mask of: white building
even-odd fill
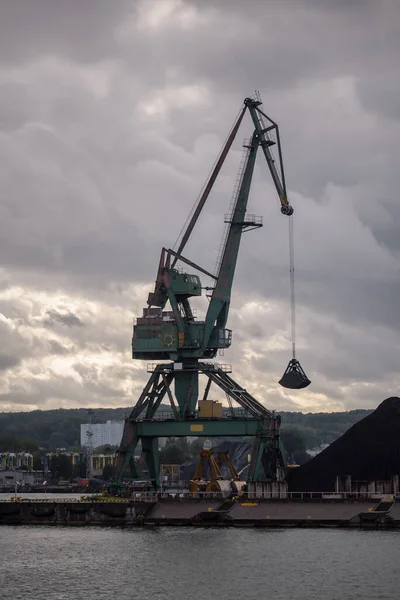
[[[91,425],[87,424],[81,424],[80,441],[81,446],[89,446],[89,427],[91,427],[92,437],[92,447],[96,448],[104,445],[119,446],[122,438],[124,427],[124,421],[108,421],[105,423],[98,424],[92,423]]]

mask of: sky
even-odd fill
[[[147,362],[130,359],[133,319],[140,316],[156,274],[161,247],[174,245],[246,97],[260,90],[264,111],[279,124],[289,198],[294,207],[297,355],[312,383],[305,390],[288,391],[277,384],[291,356],[289,288],[288,219],[281,215],[279,201],[262,154],[258,156],[248,210],[264,218],[264,227],[243,237],[234,284],[228,325],[233,331],[233,344],[217,362],[232,364],[233,377],[269,409],[326,412],[375,407],[386,397],[399,394],[400,336],[400,204],[399,200],[400,88],[398,73],[400,4],[395,0],[213,0],[14,0],[0,5],[0,411],[87,407],[133,406],[147,380]],[[246,114],[235,143],[184,254],[213,271],[241,159],[243,140],[252,134],[251,118]],[[199,318],[207,308],[206,299],[197,306]]]

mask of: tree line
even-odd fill
[[[58,448],[65,448],[71,451],[80,451],[80,425],[88,422],[87,410],[83,409],[60,409],[54,410],[11,413],[0,413],[0,452],[10,451],[21,452],[54,451]],[[324,444],[331,444],[354,424],[373,411],[360,409],[346,412],[334,413],[317,413],[281,412],[282,422],[282,440],[286,439],[286,445],[293,449],[291,454]],[[129,415],[131,408],[117,408],[95,409],[92,422],[120,421]],[[188,454],[189,450],[181,448],[184,455]],[[167,406],[161,406],[160,410],[168,410]],[[170,452],[177,452],[171,448]]]

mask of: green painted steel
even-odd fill
[[[180,421],[178,420],[130,421],[129,426],[135,431],[132,441],[127,444],[121,443],[119,451],[119,458],[122,462],[122,467],[119,472],[118,485],[123,486],[125,470],[130,466],[132,479],[139,479],[134,462],[134,452],[139,439],[142,441],[142,446],[149,472],[149,478],[154,488],[159,489],[161,484],[159,473],[159,445],[158,441],[160,437],[241,437],[246,436],[253,437],[254,441],[249,481],[277,480],[277,467],[281,466],[280,455],[279,435],[271,428],[271,423],[267,418],[232,419],[224,418],[222,419],[196,419]]]
[[[238,192],[234,209],[232,215],[228,217],[230,225],[223,253],[217,282],[211,297],[206,317],[206,324],[203,342],[205,348],[208,347],[210,338],[215,324],[221,328],[225,328],[228,317],[232,287],[242,235],[246,227],[250,224],[246,219],[246,213],[251,184],[259,142],[259,136],[255,132],[249,146],[247,146],[247,154],[243,171],[241,175],[241,183]]]
[[[137,436],[141,438],[150,437],[183,437],[190,436],[203,437],[254,436],[267,430],[265,421],[258,419],[233,419],[224,418],[222,419],[198,419],[182,421],[137,421],[135,424],[135,431]]]
[[[195,296],[201,296],[202,294],[200,278],[196,275],[183,274],[179,273],[173,273],[171,280],[171,290],[174,295],[183,297],[186,296],[187,298]]]
[[[185,371],[177,371],[175,375],[175,395],[180,411],[179,409],[180,414],[185,415],[185,417],[194,415],[198,399],[199,391],[199,380],[198,371]]]
[[[145,324],[135,324],[132,342],[132,355],[134,359],[155,360],[171,359],[176,360],[214,358],[219,349],[226,349],[230,347],[232,339],[232,331],[228,329],[214,326],[206,348],[204,343],[205,335],[205,324],[193,322],[185,324],[181,343],[179,343],[179,329],[177,323],[154,323],[150,322]]]
[[[158,438],[154,437],[142,437],[142,448],[148,468],[149,472],[150,480],[154,483],[155,487],[160,488],[160,464],[159,455]]]

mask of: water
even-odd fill
[[[390,600],[398,598],[400,575],[398,571],[400,532],[392,531],[295,530],[211,529],[167,528],[150,529],[72,528],[48,527],[0,526],[0,600],[237,600]]]

